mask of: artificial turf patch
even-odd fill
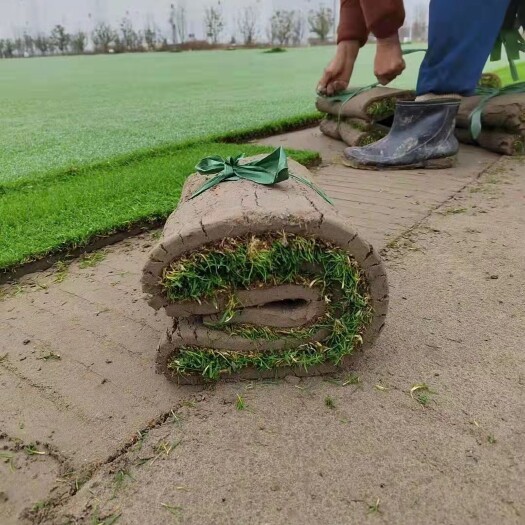
[[[318,239],[281,233],[237,239],[227,239],[216,245],[204,248],[174,262],[164,273],[162,284],[167,298],[172,302],[190,300],[194,301],[226,299],[227,307],[220,323],[213,325],[214,330],[222,330],[231,335],[262,342],[283,338],[302,341],[299,345],[276,352],[263,351],[250,353],[186,346],[178,350],[168,366],[177,374],[198,374],[209,380],[217,380],[221,375],[234,373],[248,367],[266,370],[284,366],[301,366],[306,368],[326,362],[337,364],[361,342],[361,335],[373,316],[366,284],[359,268],[346,251]],[[318,289],[328,305],[326,313],[309,325],[301,328],[275,329],[269,327],[238,324],[230,324],[241,307],[236,298],[236,291],[286,284],[295,284]],[[321,330],[326,330],[329,335],[323,342],[314,342],[311,337]]]
[[[272,151],[272,148],[250,145],[207,143],[172,150],[160,155],[103,164],[91,169],[82,169],[65,172],[30,183],[22,181],[0,186],[0,269],[7,269],[58,251],[85,245],[95,237],[129,229],[139,223],[150,223],[166,218],[174,209],[178,201],[184,181],[201,158],[211,155],[233,155],[243,152],[249,155]],[[289,152],[290,156],[303,163],[310,163],[319,158],[318,154],[311,152]]]

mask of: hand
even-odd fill
[[[318,93],[325,95],[331,96],[339,92],[344,90],[348,87],[360,46],[359,41],[343,41],[338,44],[335,58],[331,62],[325,70],[317,88]]]
[[[383,39],[378,39],[377,42],[374,69],[374,73],[379,83],[385,85],[389,83],[402,73],[406,66],[402,54],[401,46],[399,40],[398,34],[396,32],[393,36]]]

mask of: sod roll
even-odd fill
[[[476,145],[499,154],[513,156],[525,154],[525,135],[517,133],[512,133],[499,129],[495,129],[483,128],[479,136],[476,140],[473,139],[468,129],[456,128],[455,134],[458,141],[465,144]]]
[[[505,130],[510,133],[525,133],[525,94],[508,94],[495,97],[489,100],[484,107],[481,117],[481,122],[484,127]],[[470,115],[482,100],[482,96],[478,96],[463,97],[461,101],[456,120],[456,127],[468,129],[470,126]]]
[[[355,146],[359,147],[374,143],[387,135],[389,131],[389,127],[376,123],[372,123],[359,119],[341,119],[338,123],[338,120],[333,118],[324,118],[320,124],[320,129],[322,133],[329,137],[343,141],[349,146]]]
[[[246,180],[228,180],[191,199],[192,194],[208,179],[197,173],[188,178],[177,208],[167,221],[161,239],[151,252],[143,271],[142,285],[151,306],[156,309],[163,309],[171,319],[165,338],[158,347],[156,371],[181,384],[201,383],[207,380],[276,377],[329,373],[344,367],[355,350],[374,341],[384,325],[388,303],[388,290],[386,273],[378,254],[324,198],[302,181],[292,178],[273,186],[265,186]],[[293,161],[289,161],[290,173],[309,180],[310,171]]]
[[[336,97],[325,97],[319,96],[316,101],[316,107],[321,112],[342,118],[352,118],[375,122],[380,121],[392,116],[395,113],[396,100],[414,100],[415,96],[415,92],[411,90],[406,90],[384,87],[376,87],[371,89],[364,91],[345,102],[338,101]]]

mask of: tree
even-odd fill
[[[254,6],[248,6],[243,9],[242,13],[237,22],[238,28],[243,38],[244,45],[250,45],[254,43],[257,33],[258,27],[258,9]]]
[[[171,4],[170,10],[170,14],[169,23],[171,27],[172,33],[172,42],[175,46],[178,42],[183,43],[185,42],[187,32],[186,15],[186,11],[185,7],[179,4]]]
[[[412,40],[417,41],[426,41],[427,39],[428,26],[427,25],[427,10],[426,6],[420,4],[417,5],[415,10],[414,17],[411,29],[411,36]]]
[[[269,38],[272,44],[277,42],[280,46],[288,45],[293,38],[294,21],[296,16],[294,11],[276,10],[271,17],[269,31]]]
[[[295,12],[293,21],[292,32],[292,41],[294,45],[299,45],[303,41],[305,26],[305,21],[301,13],[302,12]]]
[[[46,55],[50,50],[51,52],[51,44],[49,39],[46,35],[40,34],[35,38],[34,39],[34,43],[35,47],[39,50],[42,55]]]
[[[159,36],[156,29],[154,27],[150,27],[148,26],[144,31],[144,40],[149,51],[150,50],[154,50],[157,44]]]
[[[4,58],[5,39],[0,39],[0,58]]]
[[[334,15],[332,9],[321,6],[317,11],[311,10],[308,17],[309,26],[312,33],[316,34],[321,42],[325,42],[334,24]]]
[[[205,10],[205,17],[204,21],[206,34],[213,44],[217,44],[219,40],[220,36],[224,29],[224,19],[220,7],[207,7]]]
[[[137,50],[140,44],[140,35],[133,28],[132,21],[126,17],[122,19],[120,26],[121,38],[120,39],[122,46],[125,50],[132,51]]]
[[[87,41],[87,35],[83,32],[77,32],[71,36],[71,47],[74,54],[80,54],[84,53]]]
[[[14,42],[10,39],[6,39],[4,42],[4,56],[7,58],[11,58],[13,57],[14,47]]]
[[[63,54],[63,53],[67,52],[71,38],[71,35],[67,33],[65,29],[62,25],[58,24],[53,29],[51,33],[51,41],[54,46]]]
[[[110,45],[116,41],[118,37],[117,32],[112,29],[110,25],[103,23],[99,23],[95,28],[92,34],[92,38],[96,49],[105,53],[108,53]]]
[[[34,42],[32,36],[27,33],[24,33],[23,38],[24,38],[24,42],[25,50],[29,55],[33,55],[34,53]]]
[[[19,37],[14,39],[13,44],[14,50],[19,57],[24,55],[25,46],[24,44],[24,40]]]

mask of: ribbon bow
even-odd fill
[[[475,140],[477,140],[482,130],[482,114],[487,104],[492,98],[503,95],[512,94],[521,94],[525,93],[525,82],[520,82],[511,84],[501,88],[478,87],[476,90],[476,95],[481,95],[481,98],[478,104],[469,116],[470,122],[470,131],[471,137]]]
[[[329,203],[334,204],[321,190],[309,181],[290,172],[288,168],[287,157],[284,148],[280,147],[261,159],[241,164],[244,154],[233,157],[223,158],[219,156],[211,156],[203,159],[196,165],[196,172],[205,175],[215,175],[190,196],[190,200],[224,181],[234,181],[243,179],[267,186],[271,186],[292,178],[301,182],[314,190],[325,200]]]

